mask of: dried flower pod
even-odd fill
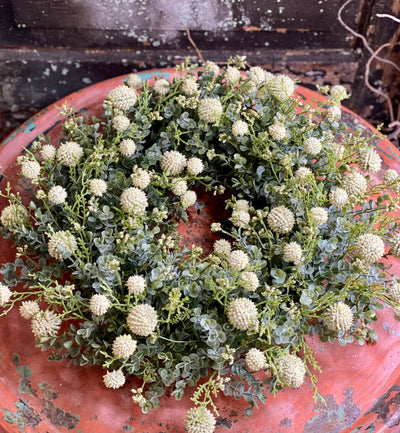
[[[128,316],[127,320],[127,324],[129,328],[134,334],[145,337],[149,336],[156,329],[158,322],[158,316],[156,311],[151,305],[147,304],[139,304],[132,308]]]
[[[400,233],[396,233],[398,234],[393,235],[389,242],[390,243],[390,247],[389,254],[396,258],[400,258]]]
[[[106,387],[109,388],[116,389],[120,388],[125,384],[126,380],[124,375],[121,369],[117,370],[111,371],[109,371],[103,376],[103,380]]]
[[[188,173],[192,175],[196,176],[203,172],[204,168],[203,162],[199,158],[195,157],[191,157],[187,162],[187,165],[186,165]]]
[[[239,281],[242,286],[247,290],[250,291],[255,292],[259,286],[260,285],[258,277],[256,273],[251,271],[246,271],[241,274],[240,277]]]
[[[187,77],[189,78],[185,78],[181,86],[182,92],[187,95],[189,96],[194,95],[198,92],[199,85],[195,77]]]
[[[169,151],[165,152],[161,159],[160,163],[162,171],[168,174],[173,176],[181,174],[186,166],[187,162],[186,157],[182,153],[172,150],[174,151]]]
[[[384,183],[388,186],[390,186],[396,182],[398,179],[399,181],[399,174],[396,170],[392,169],[387,169],[389,170],[386,170],[384,175],[383,178],[383,183]]]
[[[28,212],[26,208],[22,205],[18,204],[10,204],[3,209],[0,218],[2,224],[6,229],[10,229],[27,224],[28,222]]]
[[[51,188],[48,193],[48,198],[50,202],[51,203],[57,205],[62,204],[66,201],[67,195],[68,195],[66,189],[61,186],[58,185]]]
[[[171,191],[172,191],[174,195],[181,196],[188,190],[188,186],[186,181],[178,178],[173,180],[172,185]]]
[[[304,145],[304,149],[306,153],[312,156],[315,156],[319,154],[322,148],[322,144],[320,140],[318,138],[314,137],[310,137],[305,140]]]
[[[189,433],[213,433],[215,429],[216,421],[214,417],[210,411],[206,408],[201,406],[189,409],[186,413],[185,418],[185,426],[188,432]]]
[[[238,211],[249,212],[250,206],[249,208],[249,203],[248,201],[243,199],[240,199],[236,201],[233,206],[233,211]]]
[[[338,331],[348,331],[351,327],[353,323],[354,319],[353,315],[349,306],[343,302],[340,301],[328,307],[323,316],[323,319],[328,329],[335,332]]]
[[[234,226],[241,228],[243,228],[247,227],[250,221],[251,217],[249,213],[245,211],[235,210],[232,213],[230,220]]]
[[[259,87],[263,85],[266,80],[265,72],[261,67],[255,66],[257,67],[251,67],[249,70],[249,77],[256,86]]]
[[[192,206],[196,203],[197,197],[196,193],[193,191],[187,191],[181,195],[180,200],[180,204],[183,209],[187,209],[188,207]]]
[[[136,187],[131,187],[124,190],[122,194],[120,199],[122,210],[128,213],[135,215],[143,215],[145,212],[148,205],[148,202],[146,194],[143,191]]]
[[[342,181],[342,188],[346,191],[348,195],[350,200],[355,201],[360,200],[364,195],[367,189],[367,182],[365,178],[359,173],[354,171],[346,175],[345,175]]]
[[[128,358],[133,355],[136,350],[137,346],[137,342],[132,337],[130,334],[124,334],[117,337],[114,341],[112,347],[113,356],[119,359],[124,358]]]
[[[136,143],[131,139],[126,139],[122,140],[119,146],[119,151],[123,156],[128,157],[133,155],[136,151]]]
[[[328,120],[333,121],[342,119],[341,118],[341,109],[337,106],[334,105],[334,106],[329,107],[327,111],[327,116]]]
[[[113,107],[120,109],[125,111],[128,110],[136,104],[137,100],[137,95],[136,91],[132,88],[125,85],[120,85],[114,89],[108,94],[107,98],[111,103]]]
[[[257,319],[258,313],[257,308],[254,302],[247,298],[239,298],[232,301],[229,306],[227,310],[227,315],[229,323],[236,328],[242,331],[246,331],[257,323]]]
[[[349,96],[346,91],[345,87],[341,85],[335,85],[331,87],[330,92],[330,100],[333,104],[338,105],[340,105],[341,101]]]
[[[214,253],[219,256],[227,256],[230,254],[231,250],[231,245],[228,240],[222,239],[218,239],[220,240],[215,241],[213,248],[214,249]]]
[[[40,154],[44,162],[45,161],[52,160],[56,155],[56,149],[54,146],[47,144],[43,146],[40,152]]]
[[[68,141],[61,144],[58,148],[56,152],[56,158],[62,165],[70,167],[75,167],[83,156],[83,150],[81,146],[77,143],[72,141]]]
[[[39,176],[41,168],[39,163],[36,161],[27,160],[22,164],[21,168],[21,172],[24,177],[31,180],[36,180]]]
[[[300,358],[295,355],[287,354],[288,355],[283,355],[279,358],[277,363],[278,371],[278,376],[281,381],[286,385],[292,388],[299,388],[304,382],[306,370],[304,366],[303,362]]]
[[[61,326],[61,318],[57,314],[50,310],[45,311],[40,311],[33,315],[31,323],[31,328],[32,332],[37,339],[45,338],[50,337],[55,337]]]
[[[269,213],[267,217],[268,224],[271,230],[279,234],[285,234],[290,232],[294,226],[295,220],[293,213],[289,209],[284,206],[279,206],[272,209]]]
[[[304,186],[308,184],[311,179],[312,179],[313,175],[312,171],[307,167],[300,167],[295,173],[295,179],[300,185]]]
[[[167,80],[162,78],[156,80],[152,88],[158,94],[164,96],[169,92],[170,88],[170,82]]]
[[[219,67],[216,63],[209,61],[207,61],[204,66],[204,71],[209,74],[213,74],[216,78],[219,74]]]
[[[367,263],[376,263],[382,258],[385,253],[385,249],[383,240],[379,236],[369,233],[360,236],[357,240],[354,247],[354,255],[358,258]]]
[[[0,284],[0,307],[2,307],[6,305],[9,301],[12,295],[12,291],[9,288],[9,287],[1,283]]]
[[[226,68],[224,77],[228,84],[234,85],[240,80],[241,76],[240,71],[236,68],[230,66]]]
[[[296,265],[300,264],[304,259],[301,245],[296,242],[293,241],[285,245],[283,249],[283,257],[285,260],[293,262]]]
[[[90,182],[89,189],[92,194],[98,197],[101,197],[106,193],[107,189],[107,184],[104,180],[100,179],[92,179]]]
[[[145,170],[141,168],[136,168],[130,177],[133,185],[138,188],[141,189],[145,189],[150,183],[151,178],[149,173]]]
[[[52,235],[48,243],[48,251],[50,256],[58,260],[63,260],[63,252],[65,251],[72,255],[75,251],[77,247],[77,243],[75,237],[68,231],[58,231]]]
[[[119,114],[115,116],[112,121],[112,125],[115,130],[119,132],[122,132],[128,129],[130,125],[130,121],[129,118],[121,114]]]
[[[389,290],[389,295],[392,300],[396,302],[400,303],[400,284],[398,283],[396,283],[392,285]]]
[[[275,122],[268,127],[268,131],[272,138],[277,141],[281,141],[286,138],[287,132],[285,127],[283,123],[279,122]]]
[[[256,348],[252,348],[246,353],[245,360],[249,370],[254,371],[259,371],[265,368],[265,367],[267,363],[265,354],[263,352]]]
[[[327,211],[323,208],[319,207],[315,207],[310,210],[310,215],[312,223],[316,225],[316,226],[320,226],[324,224],[328,221],[329,216]]]
[[[198,115],[201,120],[207,123],[214,123],[218,121],[222,114],[223,110],[222,104],[219,99],[215,98],[210,98],[206,99],[199,100],[198,109]]]
[[[23,301],[20,307],[19,308],[20,316],[26,319],[32,319],[40,310],[39,304],[35,301],[30,300],[26,301]]]
[[[111,304],[108,298],[104,295],[99,294],[95,294],[91,297],[89,305],[90,310],[93,314],[97,316],[101,316],[105,314],[109,309],[111,306]]]
[[[236,120],[232,125],[232,134],[237,137],[240,137],[245,135],[249,131],[247,122],[241,120]]]
[[[133,73],[129,75],[126,81],[126,85],[131,88],[134,89],[138,88],[142,83],[142,81],[139,75]]]
[[[146,288],[146,281],[142,276],[138,275],[134,275],[129,277],[126,284],[128,289],[128,292],[132,294],[138,295],[144,292]]]
[[[362,171],[372,173],[377,173],[381,168],[382,160],[381,158],[375,149],[371,147],[367,147],[359,151],[359,156],[357,161],[359,166]]]
[[[247,255],[247,254],[240,250],[234,250],[229,254],[228,261],[228,265],[232,270],[239,271],[243,270],[247,266],[249,259]]]
[[[269,92],[273,95],[279,99],[283,101],[287,100],[293,94],[295,87],[294,81],[290,77],[286,75],[275,75],[271,77],[265,77],[268,78],[267,83]]]
[[[342,188],[337,188],[329,194],[329,199],[330,203],[338,209],[340,210],[344,208],[349,202],[349,197],[346,191]]]

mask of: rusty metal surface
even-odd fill
[[[183,433],[183,415],[191,405],[188,396],[178,403],[172,398],[162,397],[162,407],[145,416],[132,402],[130,389],[138,384],[132,377],[123,389],[117,391],[105,389],[102,384],[102,369],[98,367],[86,367],[68,366],[67,362],[48,362],[46,353],[36,348],[27,322],[14,311],[7,317],[0,319],[0,433],[63,433],[67,432],[86,433],[120,433],[124,432],[157,433]],[[308,340],[324,373],[317,374],[319,391],[325,397],[326,405],[313,402],[310,379],[298,390],[284,390],[275,397],[269,394],[266,405],[255,411],[251,419],[244,417],[246,403],[222,397],[217,402],[221,415],[218,419],[216,433],[228,432],[247,433],[354,433],[359,432],[400,433],[400,323],[394,320],[392,311],[388,309],[380,312],[376,327],[380,340],[376,346],[336,345],[321,343],[317,338]],[[0,163],[10,177],[16,173],[15,160],[22,150],[40,133],[48,131],[55,145],[60,136],[60,119],[53,105],[37,114],[5,140],[0,147]],[[111,89],[122,82],[120,77],[90,87],[67,97],[68,104],[84,110],[89,115],[100,112],[100,102]],[[376,143],[386,165],[400,170],[400,153],[389,141],[381,140]],[[182,231],[195,242],[201,239],[201,229],[197,223],[195,214],[191,214],[188,225]],[[369,126],[351,112],[345,111],[344,120],[351,127],[360,126],[368,130]],[[0,241],[0,257],[4,262],[15,254],[7,242]],[[216,217],[212,204],[207,203],[200,221],[204,224]],[[300,87],[297,93],[308,101],[316,94]],[[400,261],[393,260],[393,271],[400,272]],[[152,73],[144,73],[142,78],[150,78]],[[55,105],[63,105],[63,99]]]

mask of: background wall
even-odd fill
[[[370,54],[363,48],[361,43],[342,27],[337,18],[339,8],[344,4],[344,0],[209,0],[200,2],[191,0],[0,0],[0,135],[4,135],[36,111],[73,91],[95,82],[117,75],[145,69],[172,66],[180,63],[189,55],[194,62],[199,60],[188,38],[187,29],[205,59],[221,62],[236,54],[246,55],[251,65],[259,65],[273,72],[286,73],[310,86],[343,83],[354,95],[347,105],[374,123],[387,120],[387,110],[382,100],[366,88],[364,82],[365,64]],[[384,42],[398,40],[398,22],[375,17],[377,13],[400,14],[400,0],[352,0],[344,9],[343,18],[349,26],[363,34],[374,49]],[[390,91],[394,102],[398,97],[397,77],[392,67],[374,64],[371,82]],[[397,61],[397,51],[394,49],[380,53]]]

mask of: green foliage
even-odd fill
[[[62,165],[57,156],[43,160],[43,148],[51,143],[43,137],[18,161],[22,166],[28,161],[39,161],[41,169],[38,178],[20,178],[29,198],[30,223],[7,226],[2,215],[2,235],[14,241],[18,248],[17,259],[2,266],[3,283],[13,288],[19,284],[4,312],[28,299],[43,302],[68,325],[54,335],[35,335],[42,350],[52,350],[51,359],[65,358],[78,365],[97,364],[110,371],[119,370],[143,379],[143,386],[132,396],[145,412],[159,405],[159,399],[169,387],[178,401],[189,387],[198,386],[192,398],[196,404],[216,409],[214,399],[220,390],[235,398],[244,398],[252,407],[265,400],[265,384],[275,392],[284,385],[279,381],[278,360],[283,353],[301,354],[313,384],[316,380],[311,370],[319,369],[303,337],[316,334],[323,341],[339,341],[341,345],[375,341],[376,333],[370,326],[376,319],[376,310],[382,308],[382,301],[396,305],[387,295],[389,269],[383,262],[364,262],[354,255],[354,246],[362,234],[372,233],[387,241],[396,232],[395,201],[386,184],[366,175],[369,191],[336,207],[330,198],[331,193],[340,187],[352,163],[358,162],[360,149],[368,148],[368,138],[349,131],[326,111],[335,102],[328,99],[325,104],[300,106],[298,97],[284,97],[283,78],[266,74],[257,82],[243,74],[238,83],[229,83],[223,70],[218,77],[209,71],[183,65],[184,75],[177,73],[164,97],[145,82],[138,88],[136,105],[124,110],[106,98],[102,118],[85,119],[72,109],[61,109],[66,118],[62,143],[76,142],[85,152],[75,166]],[[244,252],[249,260],[244,268],[232,265],[228,250],[205,255],[198,247],[182,246],[176,229],[179,221],[188,219],[182,197],[172,193],[177,178],[186,182],[189,190],[204,189],[214,194],[221,207],[226,206],[229,216],[210,228],[229,241],[232,249]],[[145,169],[151,181],[144,189],[148,205],[144,212],[126,212],[121,206],[121,193],[132,186],[131,175],[136,166]],[[145,303],[154,307],[158,317],[156,329],[147,336],[136,335],[127,325],[127,316],[134,306]],[[257,308],[257,322],[243,330],[227,317],[230,303],[237,298],[249,298]],[[172,174],[161,168],[164,155],[173,150],[201,160],[205,170],[195,174],[187,170]],[[353,321],[350,327],[333,331],[326,326],[324,315],[329,307],[343,301],[351,310]],[[245,363],[244,356],[251,347],[261,350],[267,358],[265,383],[258,379]],[[71,253],[65,245],[57,247],[63,260],[57,260],[49,254],[49,239],[57,231],[69,231],[76,240],[77,246]],[[268,218],[271,209],[283,205],[293,213],[294,226],[286,232],[278,232]],[[198,101],[216,97],[224,108],[217,122],[209,123],[199,116]],[[117,336],[129,333],[137,342],[136,351],[126,358],[116,357],[112,347]],[[104,315],[94,315],[90,302],[94,294],[104,295],[111,304]],[[48,198],[49,190],[56,185],[63,187],[67,194],[66,201],[55,205]],[[305,152],[304,143],[311,136],[321,141],[321,150],[315,156]],[[144,291],[129,291],[128,277],[141,275],[146,282]],[[310,210],[315,207],[326,209],[327,221],[319,225],[313,223]],[[301,247],[302,259],[294,261],[284,249],[292,241]],[[95,195],[90,186],[93,179],[106,181],[108,191]],[[130,126],[121,132],[112,122],[118,114],[129,118]],[[122,140],[135,141],[136,152],[125,156],[120,147]],[[248,129],[244,134],[235,134],[231,126],[238,120],[246,122]],[[198,87],[190,94],[184,90],[185,78],[195,77]],[[23,203],[8,187],[2,194],[13,204]],[[285,138],[274,137],[272,124],[285,127]],[[299,179],[298,169],[307,167],[311,174],[303,180]],[[246,278],[253,278],[254,286],[246,285]],[[242,63],[244,59],[235,59],[232,64]],[[197,211],[201,214],[201,204],[196,202]]]

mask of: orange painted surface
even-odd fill
[[[138,385],[132,377],[121,391],[106,390],[102,383],[103,370],[99,367],[86,367],[68,366],[67,362],[47,362],[48,354],[35,347],[29,324],[15,311],[0,319],[0,433],[61,433],[65,432],[98,433],[184,433],[183,418],[187,409],[192,406],[189,391],[180,403],[169,397],[160,398],[162,407],[144,415],[132,401],[130,389]],[[299,390],[284,390],[275,396],[269,395],[265,406],[255,409],[251,418],[245,416],[246,403],[221,396],[218,401],[221,416],[217,422],[216,433],[230,432],[245,433],[313,433],[400,432],[400,323],[394,320],[392,310],[388,309],[378,313],[379,320],[376,324],[380,342],[374,346],[349,345],[345,347],[323,343],[317,338],[308,340],[324,373],[317,373],[319,392],[325,397],[326,405],[314,404],[312,387],[309,378]],[[0,162],[6,174],[12,176],[15,172],[15,161],[20,152],[40,133],[48,132],[56,145],[61,131],[59,112],[53,106],[44,110],[23,125],[0,146]],[[65,102],[88,115],[97,114],[101,111],[101,102],[111,89],[121,84],[123,77],[117,77],[72,94],[55,104],[59,106]],[[185,236],[185,242],[199,243],[203,239],[201,227],[215,221],[218,215],[213,202],[205,197],[206,205],[200,217],[190,212],[188,224],[179,229]],[[376,144],[387,166],[400,170],[400,152],[389,142],[381,138]],[[356,123],[367,129],[372,127],[344,108],[345,120],[351,128]],[[2,240],[0,244],[0,258],[4,262],[12,258],[13,254],[10,244]],[[296,92],[305,102],[317,96],[314,92],[299,87]],[[400,273],[400,262],[393,260],[394,269]],[[149,78],[153,72],[141,74],[143,78]],[[173,70],[161,70],[157,72],[172,74]]]

